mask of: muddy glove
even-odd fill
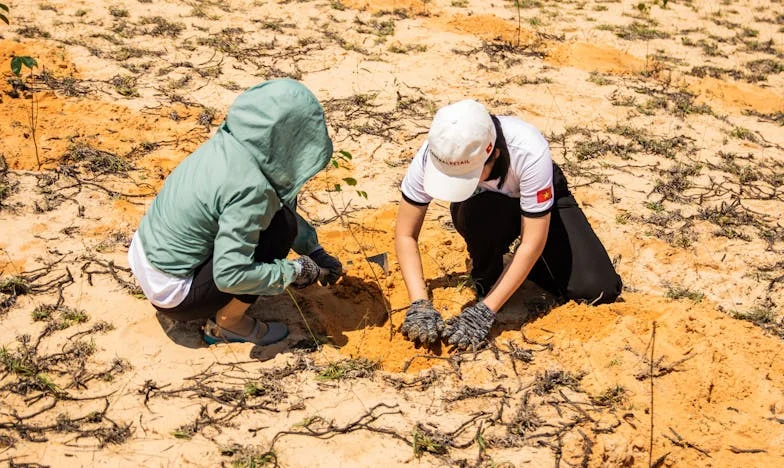
[[[419,299],[412,303],[407,312],[406,317],[401,327],[401,331],[406,338],[415,342],[420,342],[427,345],[433,344],[439,340],[440,334],[444,328],[444,323],[439,312],[435,310],[431,301],[426,299]]]
[[[327,269],[328,271],[322,282],[328,285],[334,284],[340,277],[343,273],[343,267],[341,263],[337,258],[330,255],[321,247],[308,255],[319,267]]]
[[[495,313],[487,307],[484,303],[480,301],[476,304],[466,308],[458,315],[447,320],[445,330],[442,335],[448,344],[454,346],[459,349],[477,348],[480,343],[485,340],[495,319]]]
[[[297,275],[293,282],[291,283],[295,288],[300,289],[304,288],[314,283],[318,280],[320,273],[320,267],[309,257],[303,256],[293,260],[297,268]]]

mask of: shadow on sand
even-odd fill
[[[289,349],[316,350],[319,345],[327,342],[339,347],[348,344],[348,338],[344,332],[388,325],[389,302],[377,284],[358,277],[346,276],[336,285],[325,287],[314,285],[302,290],[291,289],[281,295],[260,297],[249,309],[249,314],[263,321],[281,321],[289,327],[289,336],[280,342],[266,346],[254,346],[250,352],[250,358],[262,360],[270,359],[279,353]],[[495,337],[507,330],[519,330],[527,323],[546,313],[559,304],[558,300],[530,281],[526,281],[499,312],[490,336]],[[175,322],[157,313],[157,319],[169,338],[179,345],[193,349],[207,346],[202,339],[204,320]],[[447,276],[428,281],[429,288],[452,286],[468,277],[466,273],[453,273]],[[421,345],[417,347],[436,355],[442,355],[446,349],[440,343],[427,347]],[[467,301],[462,307],[470,306],[474,301]]]

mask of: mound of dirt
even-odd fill
[[[645,61],[628,53],[610,47],[584,43],[562,43],[553,44],[553,48],[548,52],[548,61],[557,65],[574,67],[590,72],[597,72],[619,74],[633,74],[638,73],[644,69],[646,65]]]

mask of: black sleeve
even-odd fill
[[[411,199],[403,192],[401,190],[402,197],[405,201],[413,205],[418,206],[428,206],[430,202],[418,202]]]
[[[532,218],[537,218],[542,217],[551,212],[554,206],[554,203],[551,207],[543,211],[534,213],[525,211],[521,209],[520,212],[523,217]]]

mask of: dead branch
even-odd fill
[[[673,436],[671,436],[665,433],[662,433],[663,436],[669,440],[675,445],[679,447],[686,448],[690,448],[695,450],[701,453],[711,459],[711,457],[708,451],[699,447],[696,445],[683,439],[671,426],[669,429],[672,432]]]

